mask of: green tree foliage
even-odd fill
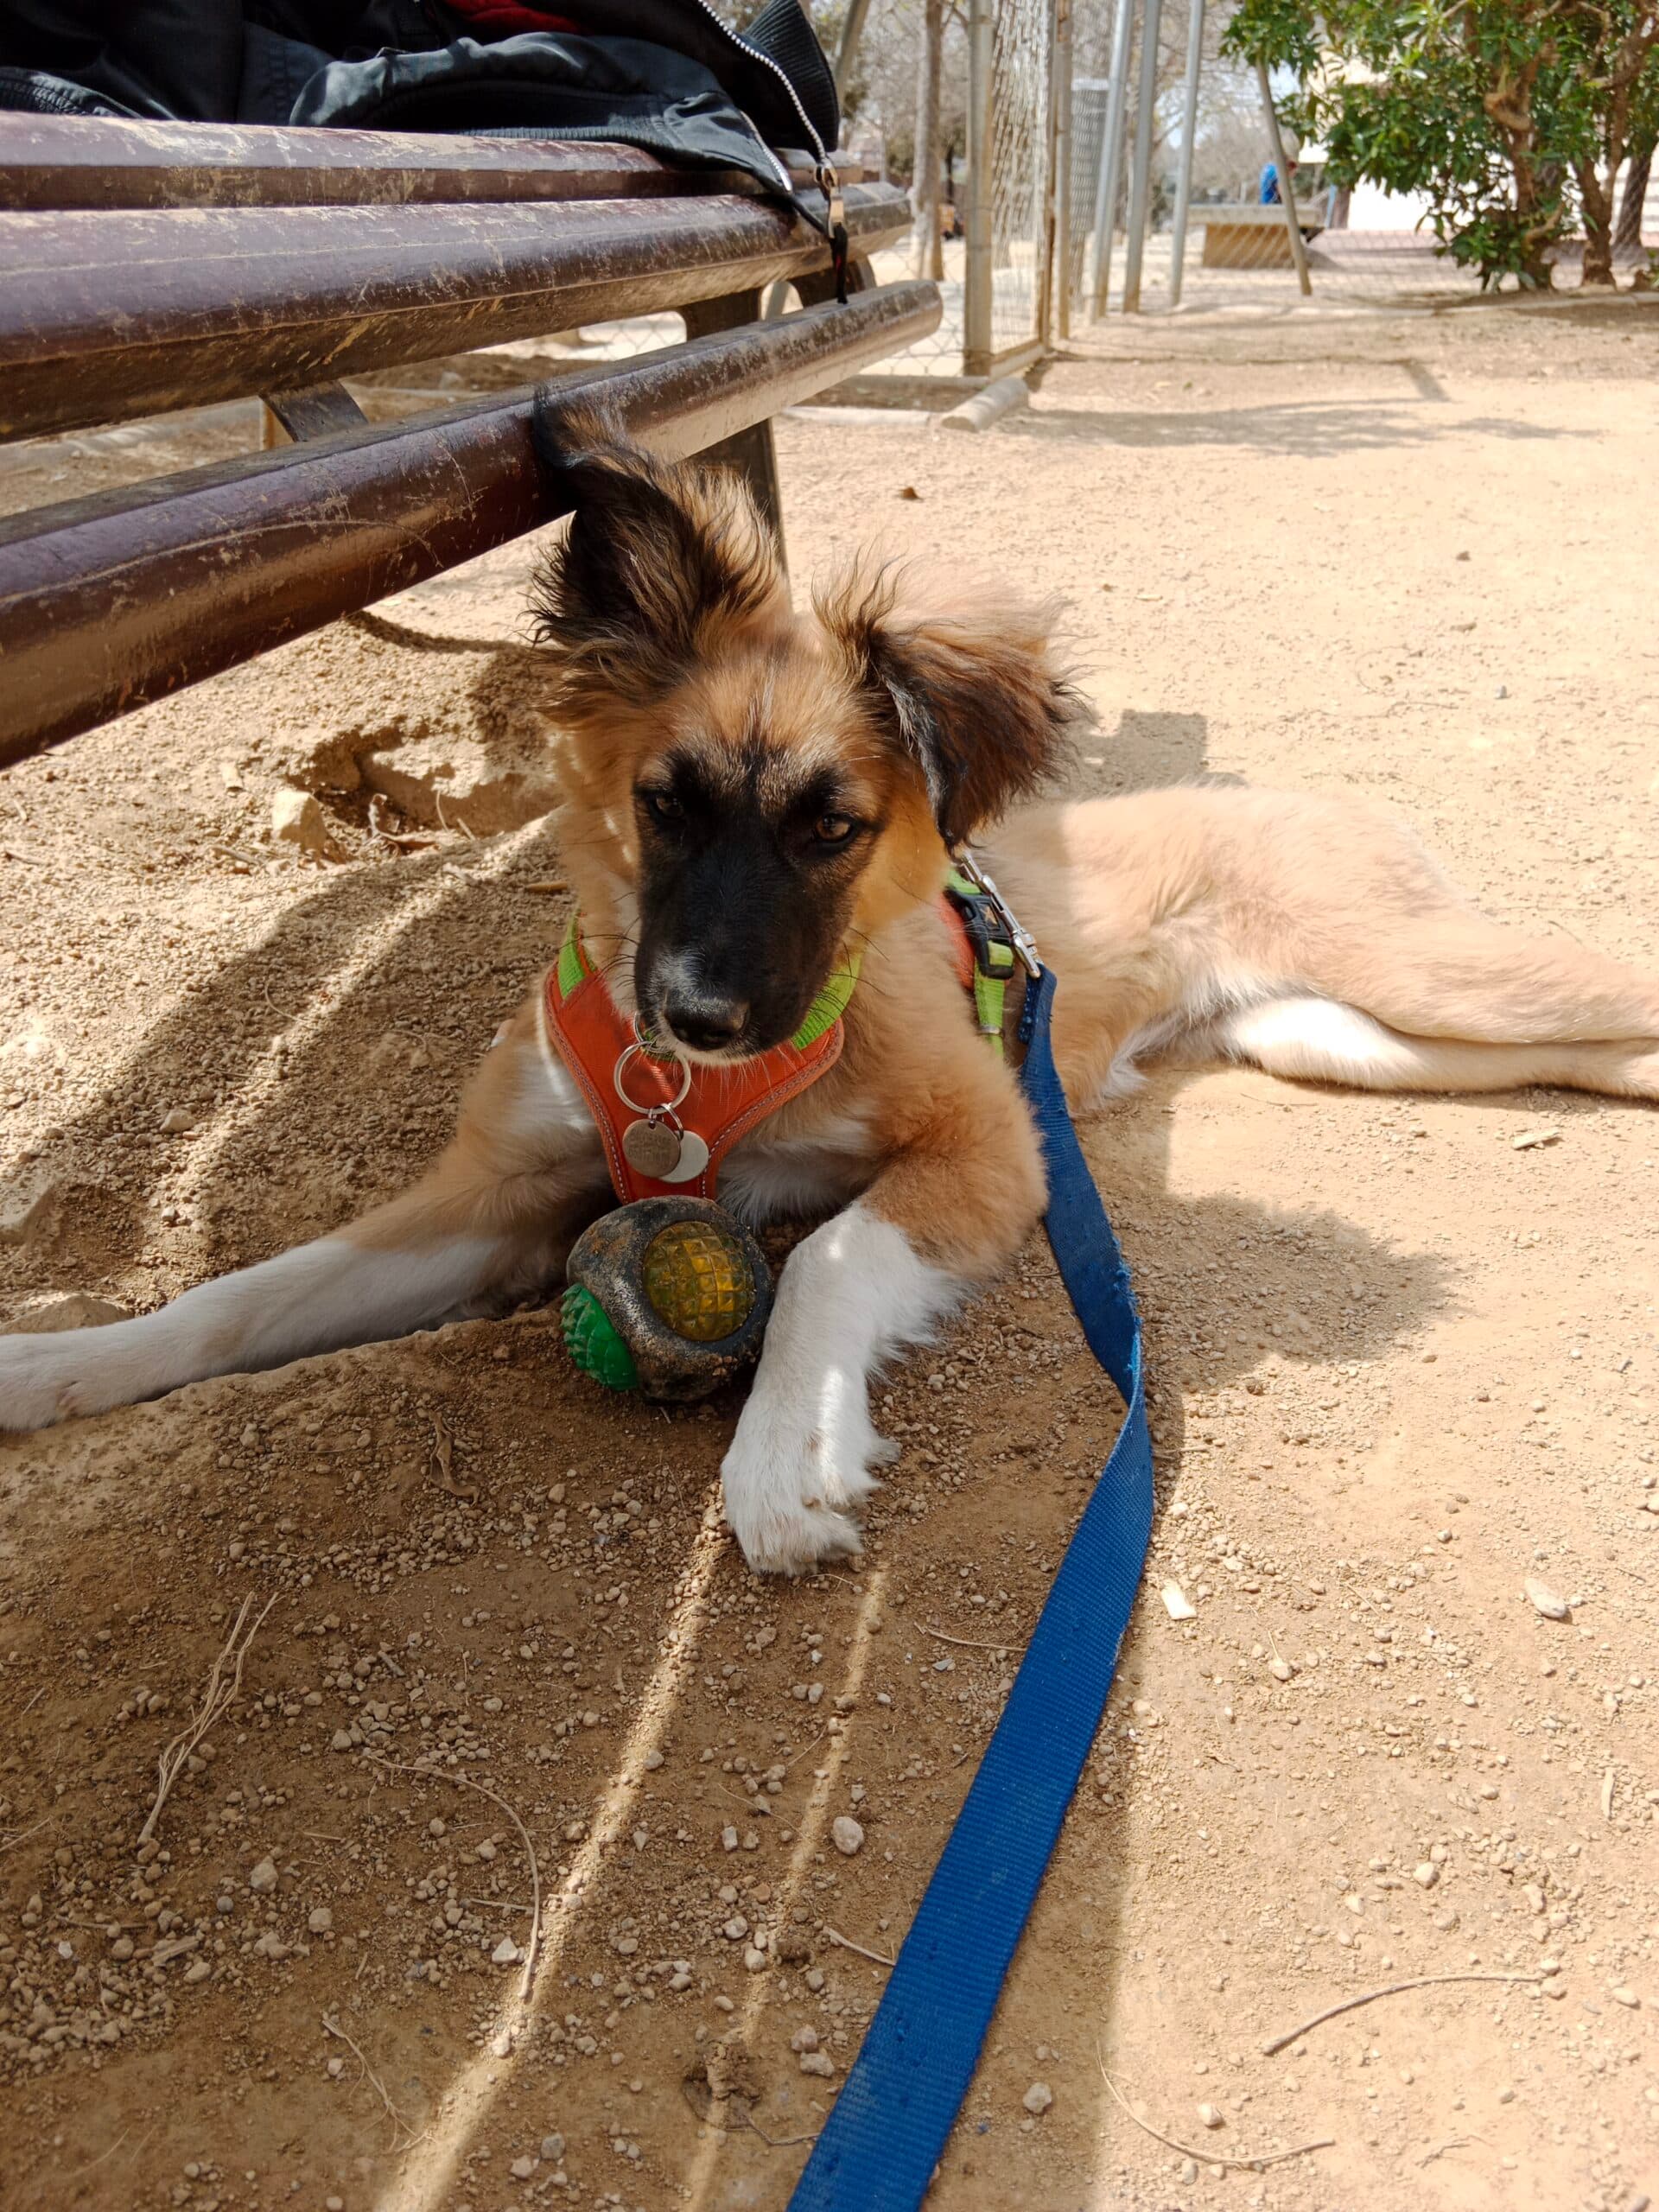
[[[1508,274],[1527,286],[1548,287],[1556,243],[1580,223],[1585,231],[1585,282],[1611,283],[1615,181],[1628,151],[1651,144],[1659,123],[1659,0],[1334,0],[1322,8],[1305,0],[1242,0],[1225,41],[1233,54],[1294,73],[1300,87],[1285,111],[1295,128],[1325,143],[1333,183],[1370,182],[1394,192],[1425,195],[1440,246],[1491,284]]]

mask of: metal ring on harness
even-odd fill
[[[685,1100],[691,1088],[692,1074],[690,1064],[678,1055],[672,1055],[673,1063],[680,1067],[682,1081],[679,1090],[672,1099],[660,1102],[641,1102],[634,1099],[625,1088],[622,1079],[625,1068],[635,1056],[649,1058],[661,1065],[659,1056],[646,1045],[641,1034],[637,1014],[633,1020],[634,1041],[626,1047],[614,1065],[613,1082],[618,1096],[631,1110],[651,1116],[672,1112]]]

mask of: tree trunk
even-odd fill
[[[1655,149],[1655,141],[1646,139],[1633,143],[1613,239],[1614,256],[1633,256],[1641,253],[1643,213]]]
[[[1612,232],[1613,202],[1611,180],[1605,186],[1597,165],[1591,161],[1574,163],[1582,207],[1585,236],[1581,283],[1586,287],[1611,287],[1614,282],[1612,269]]]
[[[925,0],[918,73],[912,205],[914,218],[917,276],[944,277],[939,200],[940,140],[940,104],[944,0]]]

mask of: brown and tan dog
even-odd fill
[[[562,731],[563,846],[588,945],[624,1013],[638,1012],[693,1061],[739,1059],[787,1039],[849,944],[864,956],[838,1064],[735,1146],[722,1168],[721,1199],[748,1220],[828,1215],[785,1266],[762,1362],[723,1465],[727,1517],[754,1567],[792,1572],[857,1544],[856,1511],[886,1452],[867,1410],[871,1374],[1008,1262],[1041,1211],[1039,1145],[1014,1078],[975,1033],[936,904],[949,848],[976,837],[1060,766],[1080,704],[1052,661],[1045,617],[1013,607],[912,609],[884,572],[855,574],[796,614],[766,533],[733,479],[658,465],[567,417],[564,448],[581,505],[536,587],[553,719]],[[1243,790],[1191,788],[1023,809],[997,832],[984,857],[1059,980],[1054,1051],[1072,1106],[1081,1112],[1134,1086],[1137,1062],[1155,1054],[1248,1060],[1280,1075],[1384,1089],[1480,1092],[1535,1083],[1659,1098],[1659,982],[1559,938],[1530,938],[1484,921],[1395,822],[1346,801]],[[469,1085],[454,1140],[416,1188],[335,1234],[188,1293],[158,1313],[93,1331],[0,1338],[0,1427],[29,1428],[150,1396],[188,1382],[499,1309],[558,1280],[572,1236],[610,1201],[602,1146],[577,1090],[544,1033],[538,989]]]

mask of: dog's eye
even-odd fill
[[[819,843],[827,846],[843,846],[851,837],[856,826],[851,818],[842,814],[830,812],[820,817],[815,825],[814,835]]]
[[[645,806],[652,819],[662,824],[677,823],[684,818],[684,810],[680,801],[671,793],[660,791],[646,791],[640,794]]]

